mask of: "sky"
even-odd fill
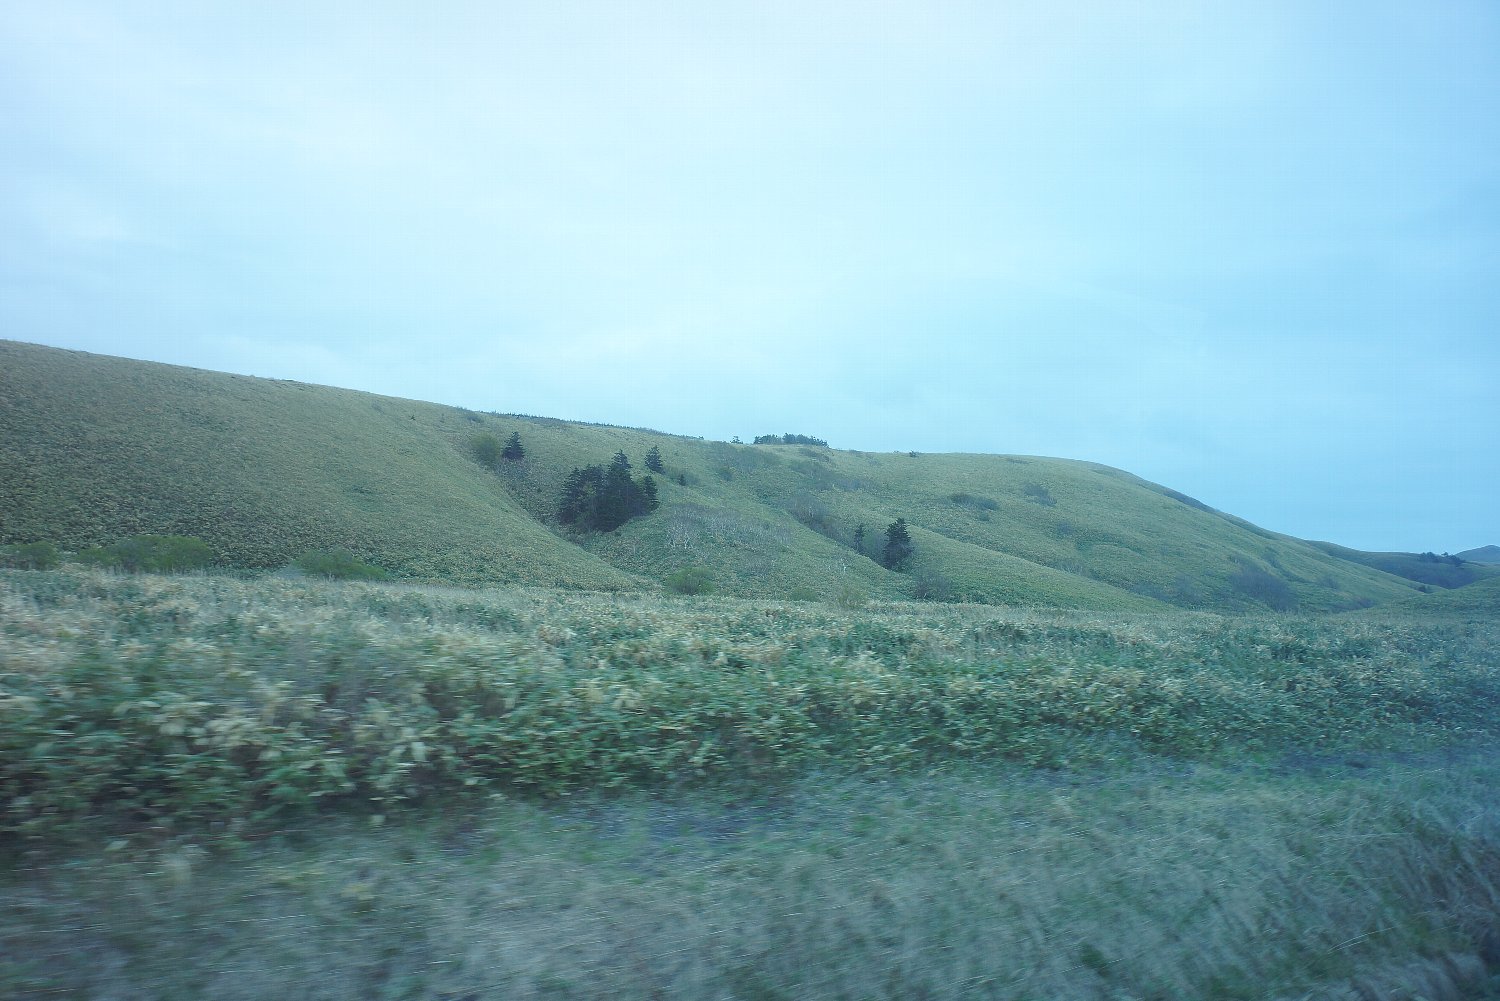
[[[1500,4],[1435,0],[1007,2],[524,0],[431,3],[0,0],[0,337],[202,368],[319,383],[480,409],[636,426],[721,440],[785,431],[817,436],[840,448],[1049,455],[1116,465],[1276,531],[1372,550],[1455,552],[1500,541]]]

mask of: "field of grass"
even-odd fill
[[[1093,463],[1025,456],[874,454],[799,445],[737,445],[640,430],[484,413],[345,390],[189,369],[0,341],[0,544],[52,542],[71,552],[145,533],[203,538],[224,568],[275,569],[311,550],[345,550],[406,580],[466,584],[490,583],[648,591],[687,567],[708,567],[720,594],[767,599],[852,593],[887,600],[924,596],[998,604],[1129,612],[1175,607],[1224,611],[1344,609],[1400,598],[1415,583],[1227,516],[1175,491]],[[573,537],[552,520],[567,472],[626,451],[639,473],[652,446],[663,455],[659,511],[609,534]],[[885,527],[900,516],[908,521],[917,552],[909,573],[893,573],[877,561]],[[471,455],[476,435],[505,439],[518,432],[528,453],[523,461],[485,469]],[[864,553],[852,547],[859,525],[867,529]]]
[[[1206,760],[1291,747],[1402,746],[1471,736],[1489,726],[1500,691],[1500,627],[1491,619],[1224,617],[1204,613],[1104,614],[901,603],[850,611],[817,604],[527,590],[476,592],[387,585],[194,576],[130,576],[68,569],[1,572],[0,834],[46,837],[86,830],[100,814],[141,825],[276,824],[334,801],[382,812],[449,793],[490,791],[557,794],[584,788],[660,785],[727,776],[754,780],[831,764],[901,769],[950,758],[1004,758],[1047,767],[1107,762],[1145,753]]]
[[[0,887],[0,995],[33,998],[1007,998],[1453,998],[1477,996],[1500,970],[1500,822],[1492,741],[1500,688],[1500,593],[1489,587],[1453,607],[1321,616],[1051,611],[901,602],[850,610],[822,603],[199,576],[129,576],[67,568],[0,573],[0,845],[9,864]]]

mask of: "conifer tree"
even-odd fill
[[[610,532],[621,526],[631,517],[633,482],[631,478],[631,467],[628,459],[623,451],[618,451],[604,474],[602,488],[599,495],[594,525],[599,531]]]
[[[659,506],[658,490],[656,482],[652,476],[648,475],[640,481],[639,490],[641,510],[636,513],[643,514],[648,514],[656,510]]]
[[[664,467],[661,455],[658,447],[653,445],[646,455],[645,460],[645,465],[647,469],[653,472],[660,473],[664,473]]]
[[[512,432],[507,441],[501,455],[505,460],[513,462],[522,460],[525,455],[525,450],[522,445],[518,432]]]
[[[592,519],[592,502],[589,471],[596,471],[598,467],[591,467],[588,471],[575,467],[565,479],[558,514],[558,521],[564,524],[589,523]]]
[[[854,534],[854,548],[862,555],[864,551],[863,547],[866,535],[865,523],[860,523],[857,528]]]
[[[899,518],[887,528],[883,562],[886,567],[899,572],[904,569],[914,550],[904,518]]]

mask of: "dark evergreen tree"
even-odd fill
[[[645,460],[645,465],[648,470],[658,473],[662,473],[665,471],[661,455],[658,447],[653,445],[646,455]]]
[[[513,462],[522,460],[525,455],[525,450],[522,445],[518,432],[512,432],[507,441],[501,455],[505,460]]]
[[[648,475],[638,481],[631,478],[628,458],[622,452],[616,454],[608,469],[597,465],[572,470],[564,481],[557,516],[559,523],[575,526],[584,531],[608,532],[617,529],[634,517],[650,514],[659,507],[658,488],[655,480]]]
[[[914,548],[904,518],[899,518],[887,528],[883,562],[886,567],[899,572],[904,569],[914,552]]]
[[[631,466],[624,452],[619,451],[605,472],[595,511],[594,526],[597,530],[607,532],[617,529],[628,521],[632,513],[632,495],[635,485],[631,478]]]
[[[864,550],[863,548],[866,535],[865,523],[860,523],[857,528],[854,534],[854,547],[858,553],[863,554]]]
[[[591,488],[591,473],[599,473],[599,467],[590,467],[586,470],[575,467],[565,479],[557,519],[563,524],[587,524],[592,521],[593,492]]]

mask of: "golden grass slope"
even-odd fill
[[[107,543],[136,532],[200,536],[229,565],[279,567],[306,550],[339,546],[405,575],[476,582],[497,579],[603,588],[638,586],[639,582],[551,534],[524,511],[495,478],[454,453],[444,427],[464,421],[452,408],[290,382],[260,379],[0,342],[0,516],[5,540],[50,539],[70,548]]]
[[[944,599],[1124,611],[1165,606],[1252,611],[1272,603],[1318,611],[1378,603],[1410,592],[1409,583],[1240,521],[1121,471],[1085,462],[1022,456],[875,454],[802,446],[758,446],[711,442],[641,430],[491,414],[325,387],[209,372],[0,341],[0,543],[52,540],[69,549],[107,543],[134,533],[186,534],[206,539],[226,565],[273,569],[309,549],[341,547],[408,578],[469,583],[508,582],[610,589],[647,587],[688,566],[708,567],[720,592],[745,597],[912,596],[922,590]],[[653,445],[664,457],[660,510],[607,535],[572,537],[551,527],[560,487],[570,468],[604,462],[623,449],[639,474]],[[877,562],[885,527],[899,516],[909,521],[917,552],[909,573],[897,575]],[[506,435],[521,434],[526,460],[489,471],[469,458],[475,434]],[[859,524],[867,531],[863,554],[850,547]]]

